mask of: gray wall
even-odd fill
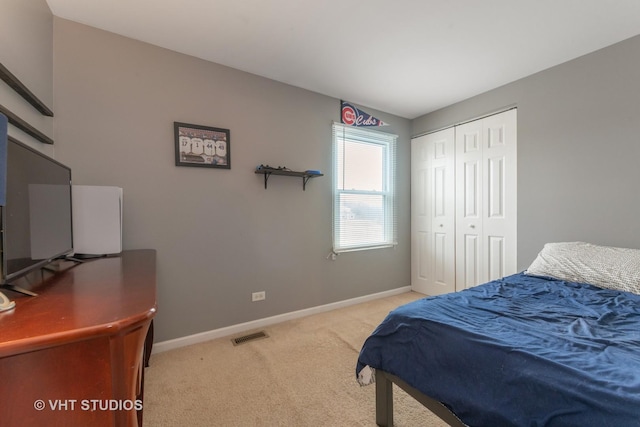
[[[399,134],[399,166],[400,245],[396,248],[341,254],[336,261],[326,260],[331,248],[332,190],[332,155],[331,122],[339,120],[339,100],[303,90],[65,20],[54,19],[55,133],[57,158],[72,167],[76,184],[121,186],[124,190],[124,248],[155,248],[158,252],[158,289],[157,342],[302,309],[410,285],[409,156],[410,121],[373,110],[369,111],[392,126],[383,130]],[[174,166],[173,121],[231,129],[231,170]],[[311,180],[303,192],[301,178],[272,176],[265,191],[262,176],[253,173],[258,164],[288,167],[295,170],[320,169],[326,176]],[[266,291],[266,301],[251,303],[251,292]]]
[[[424,116],[413,120],[413,136],[486,114],[510,105],[518,106],[518,267],[523,270],[531,263],[545,242],[578,240],[607,245],[640,248],[640,198],[638,188],[640,180],[640,77],[640,36],[638,36]]]

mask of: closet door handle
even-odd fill
[[[475,227],[475,225],[474,224],[470,224],[469,227],[470,228],[474,229]]]

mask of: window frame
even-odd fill
[[[334,122],[332,127],[333,149],[333,231],[332,235],[333,247],[333,252],[337,253],[395,247],[397,243],[397,216],[396,173],[397,135],[373,130],[347,126],[343,124]],[[347,244],[341,234],[347,220],[341,216],[341,202],[343,195],[381,196],[383,200],[382,207],[383,237],[373,242],[362,240]],[[339,182],[340,177],[344,179],[345,173],[338,171],[341,165],[344,171],[349,165],[345,163],[343,156],[344,151],[340,152],[341,145],[350,142],[377,146],[383,148],[382,165],[382,190],[344,189],[344,182]]]

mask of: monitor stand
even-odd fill
[[[5,289],[6,289],[19,293],[29,296],[37,296],[37,294],[33,292],[12,284],[4,284],[0,286]]]
[[[74,264],[70,267],[62,269],[58,267],[54,267],[54,264],[50,263],[40,268],[43,270],[46,270],[55,273],[62,271],[77,265],[85,262],[84,260],[71,257],[63,257],[56,260],[61,261],[68,261]],[[19,286],[8,283],[0,284],[0,289],[5,289],[10,290],[24,295],[36,297],[39,294],[23,288]],[[2,311],[1,307],[3,302],[2,296],[0,296],[0,311]]]

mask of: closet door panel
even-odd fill
[[[462,214],[464,219],[469,220],[476,220],[480,219],[481,205],[481,199],[479,195],[481,192],[481,184],[482,178],[480,174],[481,169],[481,165],[480,161],[474,159],[463,163],[463,180],[461,189],[463,192],[463,210]]]
[[[495,219],[503,219],[505,216],[505,165],[506,161],[504,156],[487,159],[487,176],[488,180],[487,187],[487,217]]]
[[[429,243],[431,239],[428,232],[418,232],[416,238],[416,253],[418,256],[416,257],[417,267],[415,279],[417,283],[431,281],[431,269],[429,263],[429,259],[428,255],[429,251]],[[417,291],[417,289],[412,289]]]
[[[505,239],[501,236],[487,236],[486,240],[488,245],[487,253],[488,257],[487,262],[488,280],[494,280],[506,276],[505,261]]]
[[[473,220],[480,219],[481,208],[482,174],[482,152],[481,148],[482,128],[480,123],[472,122],[456,127],[456,195],[458,203],[458,215],[457,220]]]
[[[456,141],[456,232],[456,290],[464,289],[479,283],[484,278],[484,271],[481,257],[483,245],[482,213],[483,209],[483,170],[482,143],[483,128],[481,121],[474,121],[456,127],[455,137]]]
[[[448,246],[446,233],[442,233],[434,232],[434,239],[433,251],[434,255],[434,274],[433,278],[436,285],[442,286],[446,286],[449,280],[447,268],[448,268],[447,255]]]
[[[483,201],[483,231],[487,238],[483,263],[486,267],[487,274],[485,281],[497,279],[517,272],[517,168],[516,164],[517,158],[516,144],[517,134],[516,128],[517,110],[514,109],[482,119],[484,136],[483,156],[486,167],[484,178],[485,186],[487,193]]]
[[[480,239],[478,234],[464,234],[463,245],[458,251],[463,253],[464,264],[460,270],[461,274],[457,277],[456,290],[466,289],[476,285],[480,279],[480,252],[479,243]]]
[[[429,284],[433,282],[432,264],[430,251],[431,241],[431,205],[429,201],[430,195],[429,162],[430,154],[426,136],[411,140],[411,234],[412,238],[411,247],[411,284],[413,290],[422,293],[426,293]]]
[[[412,261],[419,264],[424,271],[419,275],[412,273],[412,289],[428,295],[436,295],[455,291],[455,216],[454,155],[455,145],[453,128],[416,138],[412,140],[412,168],[412,206],[417,203],[416,210],[421,209],[423,196],[425,200],[425,213],[416,213],[419,217],[414,220],[412,214],[412,227],[423,232],[427,240],[420,253],[412,256]]]
[[[434,295],[446,293],[455,291],[455,175],[454,171],[455,165],[455,132],[453,128],[449,128],[426,136],[430,146],[429,153],[433,155],[430,160],[431,184],[431,191],[433,203],[432,220],[433,239],[432,244],[434,277],[428,295]]]

